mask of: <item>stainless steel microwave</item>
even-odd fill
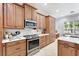
[[[37,24],[36,21],[32,20],[25,20],[25,28],[36,28]]]

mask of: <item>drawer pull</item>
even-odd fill
[[[17,50],[21,49],[19,48],[15,49]]]
[[[68,45],[64,45],[65,49],[66,48],[70,47]]]

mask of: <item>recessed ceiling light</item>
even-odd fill
[[[74,13],[76,11],[70,11],[70,13]]]
[[[45,7],[47,4],[48,3],[44,3]]]
[[[57,12],[59,12],[58,8],[56,11]]]

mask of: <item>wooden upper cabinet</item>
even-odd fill
[[[15,18],[16,22],[15,20],[16,24],[15,22],[17,28],[24,28],[24,8],[20,6],[16,5],[15,6],[15,15],[16,17]]]
[[[24,7],[25,5],[25,19],[31,19],[31,7],[30,6],[25,4]]]
[[[45,29],[45,16],[43,15],[41,15],[41,28],[44,29]]]
[[[3,5],[4,4],[0,3],[0,29],[3,28]]]
[[[32,20],[35,20],[36,22],[36,9],[32,7],[31,8],[31,16]]]
[[[37,28],[40,28],[40,18],[38,13],[36,13],[36,18],[37,24]]]
[[[15,5],[13,4],[4,4],[4,27],[7,28],[15,28]]]
[[[29,5],[25,4],[24,7],[25,5],[25,19],[34,20],[36,20],[36,8],[33,7]]]
[[[5,4],[4,5],[4,28],[23,28],[24,26],[24,8],[15,4],[9,3]]]
[[[3,33],[3,5],[4,4],[0,3],[0,56],[2,56],[2,47],[3,49],[2,45]]]
[[[46,28],[45,21],[45,16],[41,14],[37,13],[36,17],[37,21],[37,28],[44,29]]]
[[[55,18],[54,18],[50,16],[46,16],[45,19],[46,26],[45,24],[46,28],[46,32],[49,33],[50,41],[50,43],[54,42],[56,38],[55,33]]]

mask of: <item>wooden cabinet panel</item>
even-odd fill
[[[46,32],[49,33],[50,41],[50,43],[54,42],[56,38],[55,31],[55,18],[54,18],[50,16],[46,16],[45,19],[46,26],[45,24],[46,28]]]
[[[9,3],[5,4],[4,5],[4,28],[24,28],[24,8],[15,4]]]
[[[13,4],[7,3],[9,4],[4,4],[4,27],[7,28],[14,28],[15,26],[15,5]]]
[[[39,45],[40,43],[40,48],[42,48],[46,46],[47,44],[47,40],[46,36],[42,36],[41,38],[40,36]]]
[[[65,44],[59,43],[58,44],[58,55],[61,56],[75,56],[76,52],[76,49],[73,47],[72,46],[74,45],[70,46],[69,47],[70,43]]]
[[[63,45],[59,45],[60,49],[59,52],[60,56],[75,56],[75,48],[70,47],[66,45],[67,46]]]
[[[44,29],[46,28],[45,21],[45,16],[38,13],[37,14],[37,18],[36,16],[37,20],[37,28]]]
[[[29,5],[25,5],[25,19],[31,19],[31,7]]]
[[[31,9],[31,14],[32,20],[35,20],[36,22],[36,9],[32,8]]]
[[[40,23],[41,25],[40,21],[40,17],[38,13],[37,12],[36,17],[37,21],[36,19],[37,23],[37,27],[38,29],[41,28]]]
[[[25,19],[34,20],[36,20],[36,8],[33,7],[27,4],[25,4]]]
[[[3,5],[4,4],[0,3],[0,29],[3,28]]]
[[[15,5],[15,14],[16,18],[15,16],[16,20],[15,18],[16,22],[15,20],[16,24],[16,27],[19,28],[24,28],[24,8],[17,5]]]
[[[26,51],[22,50],[22,51],[17,52],[19,53],[15,53],[13,54],[8,56],[26,56]]]
[[[3,30],[0,29],[0,57],[2,54],[2,47],[3,49],[2,44],[3,34]]]
[[[15,55],[15,54],[21,53],[22,50],[26,51],[26,41],[25,40],[21,42],[21,41],[14,42],[8,43],[7,43],[5,47],[6,47],[6,54],[7,56],[11,55]],[[26,55],[25,52],[24,54]],[[20,55],[21,54],[19,54],[19,55]]]

